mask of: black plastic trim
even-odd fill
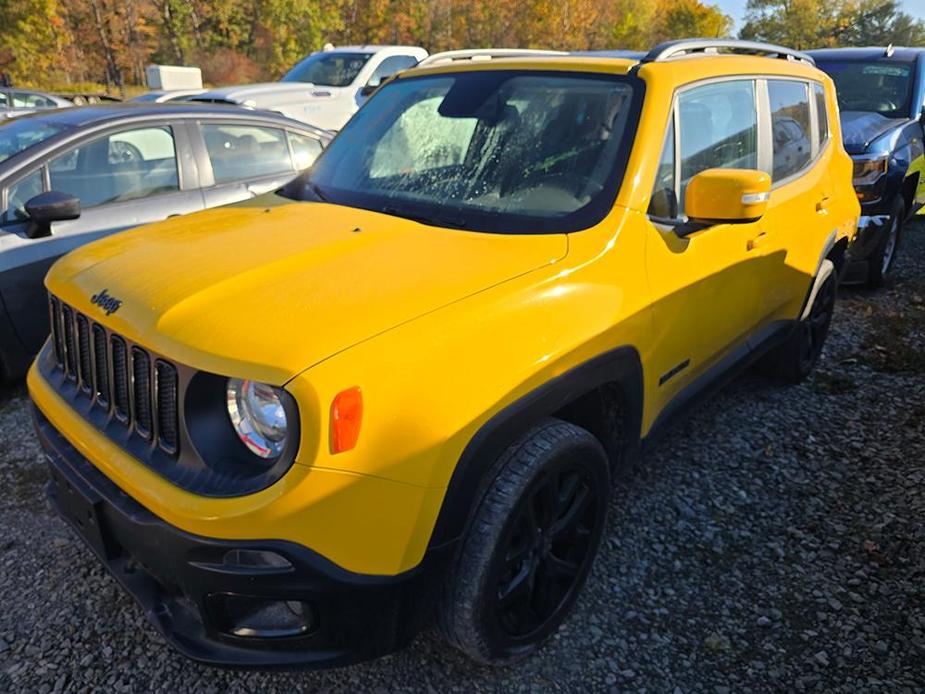
[[[37,408],[32,408],[39,439],[47,455],[52,477],[47,491],[52,504],[143,609],[151,623],[171,645],[186,656],[208,664],[235,667],[283,667],[322,668],[344,665],[380,656],[404,647],[421,628],[435,599],[452,547],[428,551],[417,568],[392,576],[375,576],[348,572],[307,547],[284,540],[220,540],[194,535],[172,526],[140,505],[75,450]],[[313,630],[302,636],[269,638],[240,637],[227,633],[227,620],[215,613],[210,595],[229,594],[254,598],[304,601],[313,607],[317,621]],[[226,554],[236,549],[273,552],[289,563],[278,568],[227,565]]]
[[[622,387],[628,409],[625,436],[626,443],[635,449],[640,439],[643,402],[643,378],[640,356],[634,347],[623,346],[602,354],[544,384],[539,388],[509,405],[489,419],[468,443],[453,472],[430,542],[431,548],[455,541],[463,534],[482,491],[491,480],[486,480],[487,473],[497,458],[513,440],[543,418],[552,414],[589,392],[607,383],[618,383]]]

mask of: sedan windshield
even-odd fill
[[[634,78],[554,72],[484,71],[399,79],[385,86],[360,110],[308,172],[288,186],[283,194],[300,199],[319,199],[405,217],[431,225],[504,233],[545,233],[573,231],[597,224],[610,209],[618,190],[638,114],[638,91]]]
[[[62,131],[65,126],[42,120],[32,119],[27,117],[9,120],[0,124],[0,162],[5,161],[15,155],[20,153],[33,146],[38,144]]]
[[[373,53],[317,53],[310,56],[296,65],[282,78],[282,82],[300,82],[309,83],[320,86],[343,87],[350,85],[371,57]]]
[[[890,61],[844,61],[842,62],[818,62],[817,66],[832,77],[835,82],[839,106],[842,111],[876,112],[888,118],[909,117],[913,68],[912,64]]]

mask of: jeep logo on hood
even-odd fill
[[[108,316],[117,311],[122,306],[122,301],[110,296],[107,289],[103,289],[102,291],[96,294],[91,297],[91,303],[100,307],[106,314]]]

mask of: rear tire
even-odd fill
[[[604,528],[610,491],[609,464],[601,442],[586,430],[560,420],[547,419],[523,435],[502,454],[490,471],[490,482],[478,506],[448,577],[437,616],[438,626],[445,639],[471,657],[487,664],[504,664],[529,655],[551,636],[570,613],[591,568]]]
[[[794,384],[802,382],[812,371],[819,359],[830,327],[837,297],[836,273],[832,272],[823,282],[815,296],[807,318],[798,321],[788,339],[765,357],[763,363],[765,372],[783,383]]]
[[[868,289],[875,289],[882,286],[884,279],[894,266],[902,234],[906,211],[905,204],[901,197],[897,197],[892,207],[887,230],[868,260],[868,272],[865,284]]]

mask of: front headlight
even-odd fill
[[[853,183],[855,187],[870,185],[874,183],[882,176],[887,173],[889,164],[889,154],[876,157],[867,157],[854,159],[853,174]]]
[[[238,436],[251,452],[264,459],[271,460],[279,457],[285,446],[287,438],[287,418],[282,399],[277,388],[266,384],[253,381],[232,378],[228,379],[226,395],[228,414]]]

